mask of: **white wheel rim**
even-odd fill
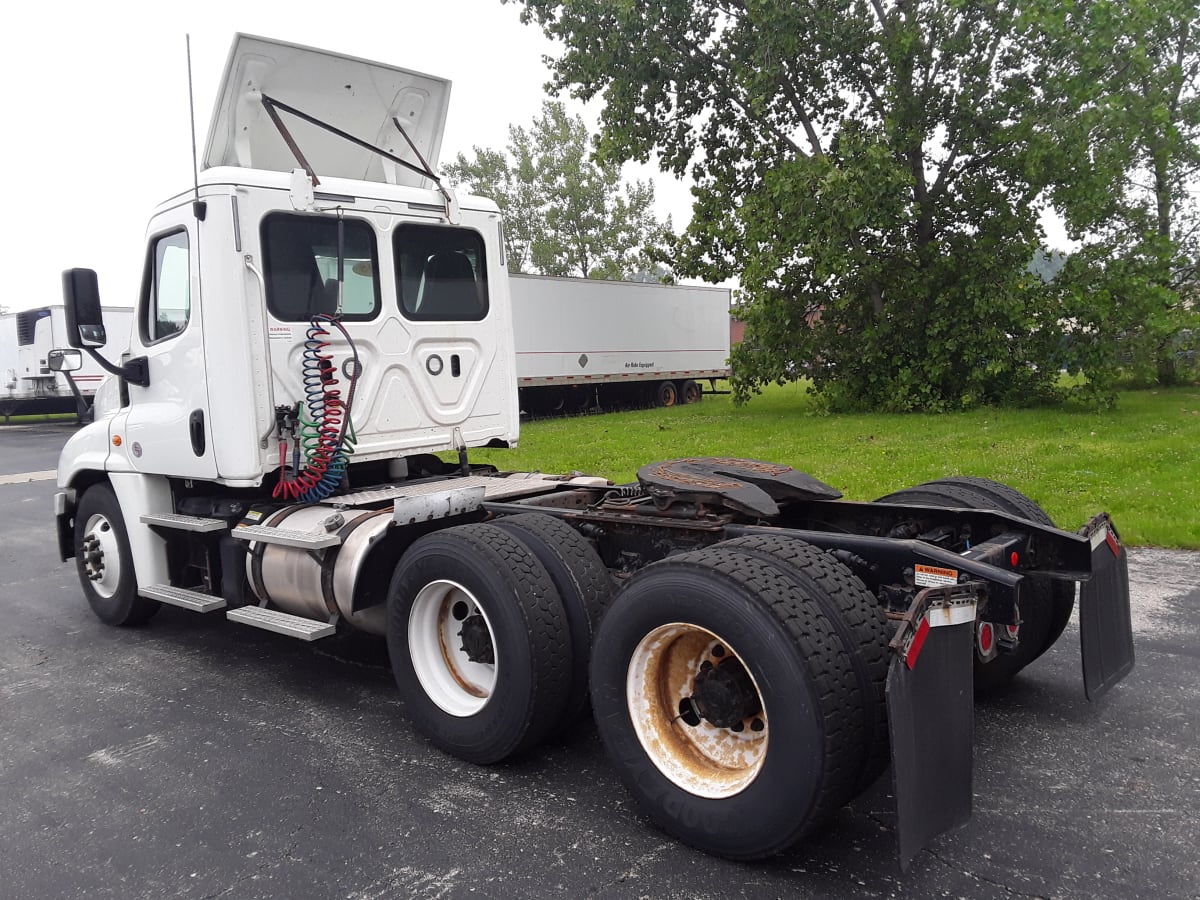
[[[478,713],[488,702],[495,687],[499,663],[473,662],[463,648],[462,630],[464,621],[477,614],[481,617],[496,657],[495,633],[485,611],[470,591],[455,582],[438,579],[420,590],[413,602],[408,629],[408,643],[415,674],[428,697],[445,712],[456,717],[466,717]]]
[[[99,596],[106,599],[111,597],[116,593],[121,575],[121,566],[119,540],[111,522],[103,514],[94,514],[87,520],[83,540],[84,545],[80,550],[84,559],[84,568],[94,592]]]
[[[693,694],[695,679],[703,662],[719,663],[732,658],[745,667],[745,662],[727,643],[708,630],[690,624],[674,623],[658,627],[644,637],[632,654],[627,675],[626,698],[634,729],[644,750],[659,771],[675,785],[693,795],[715,799],[726,798],[741,792],[754,781],[764,764],[768,742],[767,711],[757,684],[752,682],[763,710],[743,721],[741,731],[718,727],[703,719],[692,727],[681,718],[680,703]]]

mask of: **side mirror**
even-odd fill
[[[63,287],[67,333],[67,343],[74,348],[88,348],[103,347],[107,341],[103,321],[96,274],[94,270],[78,268],[63,271]]]
[[[82,368],[82,354],[79,349],[53,349],[48,352],[47,359],[47,366],[51,371],[60,372],[71,372]]]

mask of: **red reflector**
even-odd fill
[[[928,617],[924,617],[917,629],[906,654],[905,660],[906,664],[910,670],[914,667],[930,628]]]
[[[1107,532],[1106,537],[1106,543],[1114,555],[1115,556],[1120,557],[1120,546],[1110,528]]]
[[[993,628],[991,624],[987,622],[980,623],[978,638],[980,650],[984,654],[989,653],[992,649],[994,638]]]
[[[1015,551],[1013,551],[1010,558],[1012,567],[1015,568],[1018,566],[1019,560],[1019,554]]]

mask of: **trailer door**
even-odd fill
[[[181,477],[214,478],[217,472],[209,424],[209,404],[206,355],[204,348],[195,222],[190,206],[181,206],[157,217],[149,244],[136,323],[130,338],[130,355],[148,358],[149,386],[128,385],[129,402],[125,427],[128,459],[136,471]]]

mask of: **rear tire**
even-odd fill
[[[85,489],[75,514],[74,544],[76,565],[83,591],[94,613],[105,623],[117,626],[135,626],[147,622],[160,608],[160,602],[139,596],[137,584],[127,532],[120,506],[110,485],[101,482]]]
[[[570,635],[573,664],[570,690],[562,721],[563,729],[571,727],[584,717],[588,710],[588,671],[593,637],[597,626],[612,598],[613,584],[608,572],[593,545],[573,528],[561,520],[545,514],[527,513],[495,519],[491,524],[511,534],[528,547],[545,568],[561,600]]]
[[[837,634],[855,675],[861,711],[863,758],[855,789],[855,795],[870,787],[889,765],[890,749],[886,697],[886,684],[891,658],[888,645],[893,631],[878,600],[855,574],[824,551],[795,538],[777,535],[751,535],[715,545],[761,559],[782,568],[804,593],[816,603]]]
[[[682,382],[679,390],[679,394],[684,404],[689,404],[699,402],[703,399],[703,393],[700,385],[696,380],[689,379]]]
[[[668,381],[664,381],[659,383],[656,389],[655,396],[657,405],[661,407],[672,407],[678,404],[679,396],[678,391],[674,382]]]
[[[634,576],[618,594],[598,633],[592,657],[592,703],[601,738],[622,781],[656,825],[700,850],[733,859],[752,860],[783,851],[825,822],[852,795],[862,748],[854,745],[852,721],[858,710],[855,679],[838,637],[818,606],[775,566],[732,550],[709,548],[653,563]],[[707,692],[697,686],[705,669],[723,673],[716,682]],[[703,697],[703,719],[684,700]]]
[[[420,538],[404,553],[389,587],[387,633],[389,654],[401,696],[413,726],[440,748],[471,763],[490,764],[532,749],[561,720],[571,682],[571,647],[566,618],[549,574],[528,548],[510,534],[489,524],[453,527]]]
[[[1058,639],[1069,619],[1074,605],[1075,587],[1070,583],[1053,579],[1030,578],[1030,597],[1020,607],[1021,622],[1018,647],[1014,652],[1001,655],[986,663],[975,658],[974,675],[975,687],[978,692],[988,692],[1006,686],[1018,672],[1043,654]],[[975,509],[992,509],[1021,517],[1040,524],[1054,526],[1053,522],[1037,503],[1015,489],[996,481],[978,477],[952,477],[933,481],[889,494],[876,501],[881,503],[896,502]]]

